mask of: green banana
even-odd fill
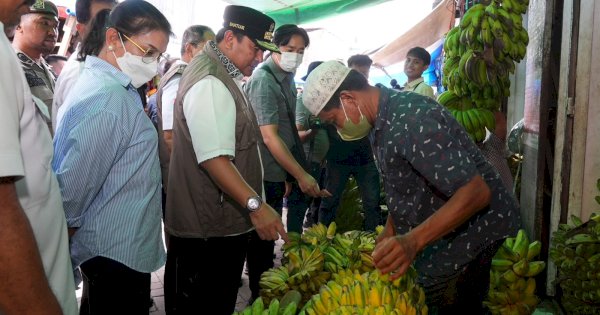
[[[528,270],[526,274],[525,273],[525,277],[534,277],[544,270],[545,266],[545,262],[541,261],[533,261],[535,262],[530,262],[528,265]]]
[[[532,261],[536,256],[538,256],[541,251],[541,242],[537,241],[533,241],[535,242],[530,243],[528,249],[527,255],[527,259],[528,261]]]
[[[262,315],[262,313],[264,309],[264,304],[262,298],[263,297],[259,297],[253,302],[252,307],[252,315]]]
[[[514,263],[512,261],[505,259],[498,259],[494,258],[493,260],[492,258],[491,268],[496,271],[505,271],[511,268]]]
[[[527,252],[529,245],[529,240],[524,229],[520,229],[517,234],[513,248],[512,248],[514,252],[518,254],[520,258],[526,258],[527,256]]]

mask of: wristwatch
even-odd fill
[[[253,196],[248,198],[246,203],[246,207],[250,212],[254,212],[258,210],[261,206],[263,202],[261,197],[259,196]]]

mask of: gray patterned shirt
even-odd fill
[[[490,205],[479,212],[458,228],[430,246],[418,255],[415,264],[419,274],[421,284],[427,289],[440,285],[453,278],[483,250],[493,242],[516,234],[520,224],[518,204],[512,193],[505,188],[498,174],[450,113],[432,99],[412,92],[397,92],[380,86],[379,110],[372,135],[373,147],[383,177],[387,204],[399,234],[405,233],[417,226],[433,214],[460,188],[466,184],[479,173],[489,186],[492,194]]]

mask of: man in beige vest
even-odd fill
[[[275,24],[271,18],[251,8],[231,5],[225,9],[223,29],[218,32],[215,41],[210,41],[204,46],[203,53],[192,60],[183,73],[174,107],[173,142],[169,172],[165,218],[165,227],[170,239],[165,276],[165,299],[167,314],[230,314],[234,311],[238,288],[250,235],[256,233],[264,240],[288,239],[281,218],[272,207],[263,202],[263,173],[258,144],[262,139],[254,113],[241,89],[242,78],[249,75],[262,60],[264,50],[277,51],[277,47],[271,43]]]

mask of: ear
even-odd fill
[[[105,36],[105,46],[114,48],[113,49],[113,50],[123,45],[120,42],[118,31],[114,28],[110,28],[106,31]]]
[[[77,32],[80,34],[84,34],[85,32],[85,24],[81,23],[76,23],[75,27]],[[83,38],[83,35],[82,36]]]

